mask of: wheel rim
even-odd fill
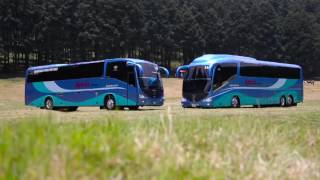
[[[46,108],[48,109],[52,109],[52,107],[53,105],[51,100],[49,99],[47,100],[46,101]]]
[[[293,102],[292,97],[290,95],[288,98],[288,105],[291,106]]]
[[[115,104],[113,100],[114,99],[109,99],[107,102],[107,108],[110,110],[114,109]]]
[[[281,97],[280,102],[281,106],[285,106],[285,98],[283,97]]]
[[[232,100],[232,106],[234,107],[238,107],[238,103],[239,105],[238,100],[238,99],[234,97]]]

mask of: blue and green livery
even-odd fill
[[[162,71],[168,76],[168,70],[148,61],[125,58],[114,59],[90,62],[86,62],[73,64],[58,64],[34,67],[29,68],[26,72],[25,99],[25,104],[32,106],[50,109],[66,108],[71,110],[75,110],[80,106],[98,106],[102,108],[113,109],[127,107],[131,109],[136,109],[141,106],[162,106],[164,102],[163,89],[160,73]]]
[[[292,106],[297,104],[303,102],[303,75],[302,68],[296,65],[257,60],[253,58],[231,55],[204,55],[194,60],[191,64],[179,67],[176,72],[177,77],[183,78],[183,98],[181,103],[183,107],[201,107],[205,108],[228,107],[239,107],[242,105],[265,106],[269,105]]]

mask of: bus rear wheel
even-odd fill
[[[111,96],[106,97],[105,100],[104,105],[105,103],[105,108],[108,110],[115,110],[116,108],[116,102],[113,96],[109,95]]]
[[[293,98],[290,94],[287,99],[287,105],[288,107],[293,106],[294,102]]]
[[[240,106],[240,99],[236,96],[235,96],[232,98],[231,105],[233,108],[239,108]]]
[[[53,100],[50,98],[46,98],[45,100],[45,104],[44,108],[48,110],[53,110],[54,109]]]
[[[285,96],[282,96],[280,99],[280,107],[285,107],[287,103],[286,100]]]

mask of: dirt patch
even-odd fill
[[[182,79],[178,79],[170,78],[168,79],[163,79],[164,90],[165,98],[168,99],[181,99],[182,95],[182,84],[183,80]]]
[[[320,100],[320,81],[316,81],[314,85],[310,84],[306,84],[305,82],[304,86],[304,95],[305,101]]]

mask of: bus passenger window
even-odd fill
[[[235,76],[237,73],[237,64],[224,64],[217,66],[217,67],[214,74],[213,89],[214,90],[218,89],[219,88],[235,77]]]
[[[51,81],[68,80],[73,79],[90,78],[101,77],[103,74],[104,66],[104,62],[96,62],[94,63],[89,63],[72,65],[57,67],[42,69],[37,70],[28,73],[27,82],[34,82]]]
[[[127,67],[126,62],[112,62],[107,64],[106,76],[109,78],[112,78],[120,80],[124,82],[127,82]]]

